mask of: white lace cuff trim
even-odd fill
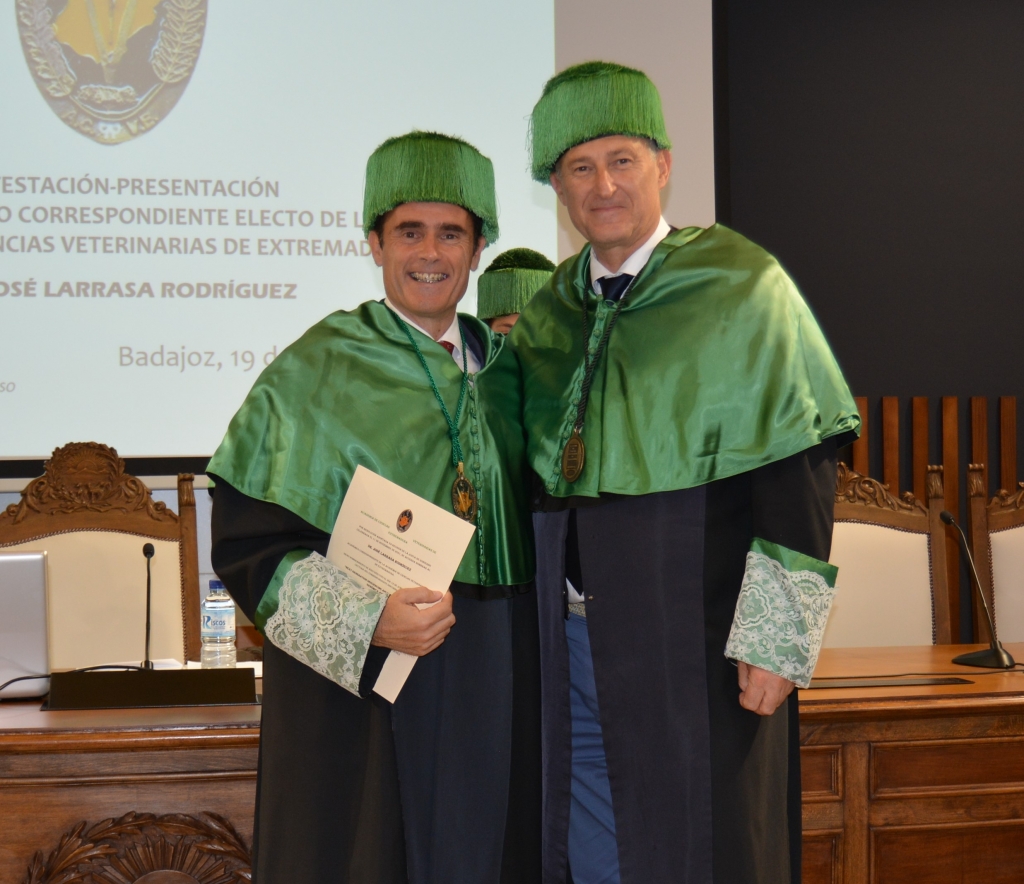
[[[835,590],[825,576],[813,570],[789,570],[770,556],[752,549],[747,555],[745,572],[725,653],[727,657],[765,669],[792,681],[800,688],[808,687],[819,655],[824,631]],[[825,569],[831,569],[834,585],[834,568],[820,562]]]
[[[281,585],[277,610],[266,622],[265,635],[275,646],[352,693],[358,695],[360,678],[379,617],[387,600],[387,594],[366,588],[319,554],[314,553],[291,566]]]

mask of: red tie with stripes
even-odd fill
[[[442,340],[437,342],[445,348],[448,352],[454,356],[454,350],[455,346],[452,342]]]

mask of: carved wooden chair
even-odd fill
[[[977,568],[979,581],[989,603],[999,639],[1004,642],[1024,642],[1024,481],[1014,491],[1002,490],[987,503],[983,464],[970,464],[968,468],[968,534]],[[975,641],[988,643],[991,639],[987,620],[976,593],[972,593]]]
[[[957,600],[949,594],[946,564],[946,532],[939,515],[944,508],[942,466],[929,466],[927,476],[927,507],[908,491],[899,499],[890,494],[887,486],[839,463],[835,501],[835,526],[830,562],[838,566],[837,592],[824,637],[825,647],[854,647],[941,644],[952,643],[950,610]]]
[[[0,516],[0,551],[47,551],[49,655],[51,671],[115,662],[142,661],[145,652],[146,562],[142,549],[146,542],[153,543],[151,657],[186,661],[200,658],[198,555],[193,475],[178,475],[178,515],[156,500],[141,481],[125,472],[125,465],[113,448],[95,443],[71,443],[54,451],[42,476],[29,483],[19,503],[11,504]]]

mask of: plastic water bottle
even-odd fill
[[[236,664],[235,631],[235,604],[226,591],[222,582],[218,580],[209,580],[210,592],[203,601],[201,608],[201,668],[234,668]]]

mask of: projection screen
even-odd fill
[[[0,459],[40,459],[65,442],[93,440],[115,446],[123,457],[211,455],[258,372],[305,329],[330,312],[384,296],[360,226],[365,157],[384,138],[418,128],[460,135],[495,161],[502,237],[486,251],[482,267],[506,247],[527,246],[556,257],[556,213],[551,189],[532,183],[527,172],[527,115],[554,67],[553,0],[350,3],[251,3],[229,0],[12,0],[0,22],[0,113],[4,134],[0,168]],[[475,312],[475,280],[461,308]]]

